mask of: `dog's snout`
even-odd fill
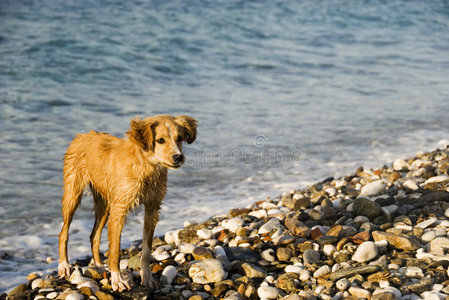
[[[174,162],[179,163],[183,163],[184,161],[184,155],[182,154],[176,154],[172,156],[174,157],[173,158]]]

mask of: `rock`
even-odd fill
[[[189,275],[195,283],[205,284],[209,283],[218,282],[225,279],[227,275],[222,266],[219,260],[210,258],[206,259],[193,263],[190,267],[188,273]]]
[[[279,292],[277,288],[268,286],[262,286],[257,289],[257,293],[260,299],[277,299],[278,295],[279,297]]]
[[[396,297],[395,296],[393,293],[387,291],[381,290],[380,292],[376,292],[380,290],[376,290],[373,294],[371,298],[371,300],[396,300],[401,299]]]
[[[261,258],[267,261],[272,262],[276,260],[275,253],[273,249],[267,249],[261,252]]]
[[[77,286],[77,289],[82,289],[80,288],[86,287],[90,289],[93,295],[94,294],[101,289],[95,284],[95,283],[91,281],[87,281],[87,282],[82,283]]]
[[[282,229],[282,226],[277,218],[271,218],[270,220],[259,228],[258,234],[263,235],[265,235],[273,232],[277,230]]]
[[[436,255],[444,255],[447,251],[448,248],[449,250],[449,238],[445,237],[438,237],[430,241],[430,253]]]
[[[424,229],[434,224],[437,220],[438,219],[434,217],[432,218],[428,218],[430,219],[421,222],[415,225],[415,227],[422,228]]]
[[[292,250],[289,248],[285,248],[281,247],[277,249],[276,254],[279,261],[289,261],[292,256]]]
[[[310,201],[308,198],[302,197],[304,198],[295,199],[295,197],[293,198],[283,198],[281,204],[286,207],[292,209],[290,210],[296,211],[302,208],[308,208],[310,205]]]
[[[259,219],[263,219],[267,218],[267,211],[263,209],[259,209],[261,210],[252,211],[247,215],[255,217]]]
[[[323,219],[324,217],[324,213],[320,211],[318,211],[314,209],[313,209],[309,211],[308,214],[310,218],[316,221],[319,221]]]
[[[96,280],[100,280],[104,278],[105,269],[100,267],[89,267],[84,271],[84,275],[89,278]],[[137,256],[138,263],[138,267],[135,268],[140,268],[140,258],[141,257]],[[132,257],[128,262],[128,267],[130,267],[129,264],[129,262],[134,258]]]
[[[386,185],[381,180],[377,180],[372,182],[371,182],[362,187],[361,191],[360,196],[364,197],[375,196],[384,193],[386,190]]]
[[[258,263],[259,259],[259,254],[251,249],[238,247],[228,247],[224,248],[226,255],[229,261],[237,260],[247,262],[254,263]]]
[[[420,278],[424,277],[423,270],[417,267],[412,267],[410,266],[405,268],[404,273],[405,276],[411,278]]]
[[[102,291],[99,291],[95,293],[95,296],[100,300],[114,300],[114,297],[111,295]]]
[[[58,296],[58,292],[49,292],[51,293],[47,294],[46,298],[49,299],[54,299]]]
[[[337,289],[341,291],[344,291],[348,289],[351,283],[347,278],[340,278],[335,284]]]
[[[376,257],[378,253],[377,248],[374,242],[368,241],[363,243],[358,247],[356,251],[352,257],[352,259],[360,263],[364,262],[368,262]]]
[[[196,235],[197,233],[198,237],[202,238],[203,240],[207,240],[212,238],[213,237],[213,233],[212,230],[205,228],[197,230]]]
[[[310,233],[310,228],[306,225],[297,219],[292,217],[286,217],[284,223],[288,230],[292,233],[300,237],[306,238],[309,237]]]
[[[436,231],[432,230],[430,231],[429,231],[425,233],[421,236],[421,240],[422,242],[427,243],[431,241],[436,238],[437,234],[436,235]]]
[[[295,293],[291,294],[281,299],[286,300],[301,300],[304,298],[301,298],[298,294]]]
[[[324,265],[316,270],[313,275],[314,278],[318,278],[323,277],[327,275],[331,272],[331,269],[328,265]]]
[[[361,298],[370,299],[371,295],[371,294],[369,291],[362,288],[356,287],[350,287],[348,291],[349,291],[350,294],[358,298]]]
[[[153,299],[152,295],[152,291],[150,288],[142,287],[138,287],[130,290],[127,290],[120,293],[120,299],[135,300],[146,300]]]
[[[376,242],[384,240],[388,241],[389,244],[397,249],[411,251],[416,250],[421,247],[419,241],[416,237],[412,236],[397,235],[397,234],[390,233],[378,231],[374,231],[372,234],[373,238]]]
[[[263,278],[267,276],[267,274],[266,270],[260,267],[254,265],[250,263],[244,263],[242,264],[242,268],[244,271],[246,276],[247,276],[250,278]]]
[[[336,251],[336,247],[334,245],[330,244],[327,244],[323,246],[323,251],[322,249],[323,254],[327,256],[328,257],[332,257],[332,256],[335,252]]]
[[[419,189],[419,187],[417,183],[415,181],[411,180],[407,180],[401,185],[404,187],[413,191],[415,191]]]
[[[303,267],[295,265],[287,265],[285,268],[285,272],[288,273],[295,273],[299,274],[302,269],[303,271]]]
[[[212,250],[208,248],[199,246],[199,247],[194,248],[192,254],[195,260],[200,260],[209,258],[213,258],[214,255]]]
[[[73,292],[73,293],[68,294],[65,299],[66,300],[84,300],[84,296],[81,294],[77,292]]]
[[[439,176],[435,176],[428,179],[423,183],[426,185],[432,183],[437,183],[448,182],[449,180],[449,176],[445,175],[441,175]]]
[[[317,263],[320,259],[320,253],[317,251],[310,249],[306,249],[303,255],[303,259],[305,264],[312,264]]]
[[[409,165],[405,160],[401,159],[396,159],[393,163],[393,169],[396,171],[400,171],[407,170],[409,167]]]
[[[222,226],[232,232],[235,232],[236,230],[244,225],[244,222],[242,218],[238,217],[233,217],[235,218],[225,220],[222,222]]]
[[[162,273],[162,276],[161,281],[163,277],[164,279],[165,277],[166,284],[172,284],[172,283],[174,279],[177,274],[177,270],[176,267],[172,266],[173,265],[169,265],[165,267]]]
[[[353,276],[359,274],[367,274],[376,272],[380,270],[380,266],[374,265],[367,265],[365,266],[351,267],[337,270],[330,275],[330,280],[334,281],[337,280],[341,278],[345,278]]]
[[[381,211],[381,206],[375,202],[372,201],[366,198],[358,198],[354,201],[354,205],[353,207],[355,216],[356,215],[362,215],[366,216],[370,218],[374,218],[380,215]]]
[[[153,256],[154,260],[159,261],[163,261],[169,259],[171,257],[169,253],[165,251],[161,252],[163,253],[153,254]]]
[[[52,287],[52,283],[51,279],[43,278],[38,278],[32,281],[31,287],[34,291],[34,289],[51,288]]]

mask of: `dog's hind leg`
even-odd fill
[[[106,223],[108,218],[108,214],[105,200],[103,198],[97,191],[96,192],[94,188],[91,184],[91,188],[94,200],[95,222],[90,236],[91,248],[94,261],[96,266],[103,266],[102,260],[101,260],[99,248],[100,248],[101,234],[104,227]]]

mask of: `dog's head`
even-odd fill
[[[153,158],[158,162],[168,168],[175,169],[179,168],[185,161],[185,157],[182,151],[182,142],[184,141],[190,144],[194,142],[196,138],[197,121],[193,118],[189,116],[183,115],[175,117],[167,115],[160,115],[158,116],[150,117],[142,120],[138,119],[133,119],[130,124],[130,129],[128,132],[129,139],[140,147],[145,151],[151,153]]]

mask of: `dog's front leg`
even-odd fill
[[[110,212],[110,217],[108,223],[109,254],[109,266],[111,273],[111,284],[114,291],[122,291],[131,288],[129,283],[121,277],[119,266],[120,254],[120,244],[121,234],[125,221],[126,216],[126,212],[122,209],[118,209],[112,208]]]
[[[158,281],[154,280],[150,269],[151,257],[153,237],[155,227],[158,220],[158,211],[155,211],[153,207],[148,207],[150,206],[146,204],[145,209],[144,225],[143,236],[142,253],[141,260],[141,279],[142,285],[156,290],[159,286]]]

